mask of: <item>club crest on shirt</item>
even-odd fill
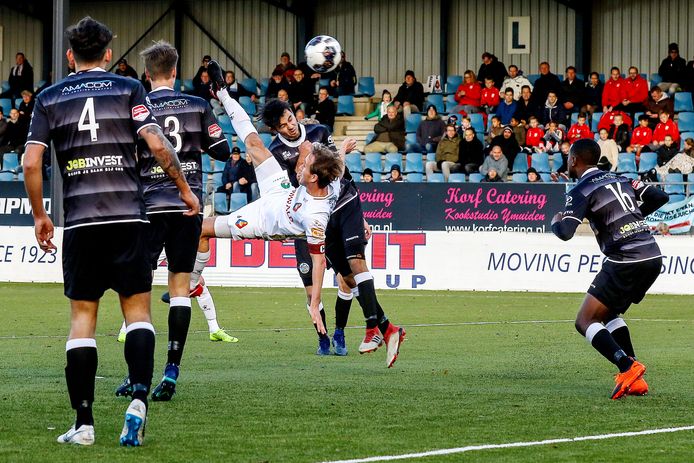
[[[245,220],[240,218],[235,222],[235,226],[239,229],[241,229],[248,225],[248,222]]]
[[[284,189],[289,189],[291,187],[291,183],[287,180],[283,180],[281,183],[281,187]]]
[[[208,133],[211,138],[218,138],[222,135],[222,131],[221,127],[217,124],[212,124],[212,125],[208,127]]]
[[[136,121],[141,122],[145,120],[149,117],[150,113],[148,109],[143,105],[137,105],[131,109],[132,119]]]
[[[296,212],[301,208],[302,204],[303,203],[296,203],[293,208],[293,211]]]

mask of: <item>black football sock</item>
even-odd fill
[[[168,334],[168,342],[167,363],[176,365],[180,365],[183,352],[189,328],[191,317],[191,301],[189,297],[172,297],[170,301],[170,306],[168,320],[169,333]]]
[[[66,352],[67,364],[65,368],[66,381],[71,404],[76,413],[75,430],[84,425],[94,425],[92,406],[94,398],[95,377],[98,363],[98,359],[95,339],[89,338],[79,338],[66,341]]]
[[[636,358],[628,327],[622,318],[619,317],[612,320],[605,325],[615,341],[624,351],[629,357]]]
[[[315,323],[313,324],[316,331],[318,335],[319,339],[328,338],[327,332],[326,315],[324,309],[323,303],[321,301],[319,304],[320,314],[323,325],[326,330],[326,334],[321,334],[318,332],[318,328],[316,324]],[[309,315],[310,313],[310,307],[311,306],[307,305],[307,310],[309,310]]]
[[[384,315],[380,318],[378,323],[379,329],[383,335],[385,335],[387,330],[390,325],[389,321],[385,315]]]
[[[627,371],[634,362],[617,343],[607,329],[601,323],[592,323],[586,331],[586,338],[597,351],[601,353],[604,357],[617,366],[622,373]]]
[[[129,325],[127,329],[126,339],[124,349],[125,358],[128,365],[130,382],[133,386],[133,399],[138,399],[143,401],[147,406],[147,397],[152,381],[154,362],[155,334],[153,326],[148,322],[136,322]]]
[[[347,324],[353,296],[351,292],[347,293],[338,290],[335,307],[335,323],[336,329],[344,329]]]
[[[368,272],[363,272],[354,276],[354,279],[357,284],[358,294],[357,298],[361,306],[367,326],[367,328],[372,328],[378,325],[381,317],[379,317],[379,305],[376,296],[373,276]]]

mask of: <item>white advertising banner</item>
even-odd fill
[[[603,257],[593,236],[578,236],[565,243],[550,234],[532,234],[493,232],[391,232],[374,234],[367,250],[367,262],[375,278],[376,286],[382,289],[399,289],[509,291],[584,292],[600,269]],[[300,282],[296,269],[292,242],[280,242],[212,240],[212,258],[203,274],[208,284],[215,286],[298,287]],[[29,282],[62,282],[60,251],[61,232],[57,233],[58,255],[45,255],[36,246],[32,227],[1,227],[0,232],[0,281]],[[687,236],[658,236],[657,240],[664,255],[663,272],[650,292],[676,294],[694,294],[694,238]],[[166,269],[162,267],[155,272],[155,284],[166,284]],[[334,286],[333,273],[326,274],[326,286]]]

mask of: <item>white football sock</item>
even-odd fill
[[[220,328],[218,324],[216,314],[216,310],[213,299],[206,285],[205,285],[202,292],[200,296],[197,297],[197,301],[200,308],[203,312],[208,324],[209,332],[213,333],[219,330]]]
[[[190,275],[190,287],[191,289],[195,287],[200,279],[202,273],[210,258],[210,252],[209,250],[206,252],[197,252],[193,270]]]

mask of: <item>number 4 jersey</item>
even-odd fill
[[[136,163],[136,143],[139,131],[150,125],[158,125],[146,100],[146,93],[139,81],[109,73],[100,68],[74,74],[38,94],[32,117],[27,144],[35,143],[48,147],[51,140],[54,144],[58,165],[63,181],[65,229],[94,224],[124,222],[147,221],[141,186]]]

